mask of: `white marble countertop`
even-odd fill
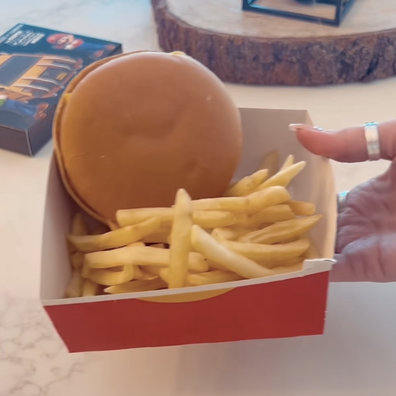
[[[38,301],[40,253],[45,186],[52,145],[48,144],[34,159],[0,150],[0,366],[0,396],[126,395],[153,396],[234,395],[303,396],[394,396],[396,392],[396,285],[348,284],[331,285],[326,335],[320,337],[172,348],[75,355],[68,354],[43,312]],[[0,32],[5,31],[17,23],[22,22],[123,42],[125,51],[157,48],[155,30],[151,15],[149,0],[22,0],[16,1],[0,0]],[[396,78],[372,84],[313,89],[228,86],[230,92],[239,106],[277,108],[304,108],[309,110],[314,121],[319,125],[332,128],[375,120],[379,121],[396,117]],[[334,164],[338,190],[348,189],[385,169],[387,164],[380,162],[374,164],[344,165]]]

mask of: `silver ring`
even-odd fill
[[[373,161],[378,160],[381,158],[380,147],[379,134],[377,124],[378,123],[372,122],[364,124],[365,136],[367,145],[368,157],[369,161]]]
[[[344,210],[346,206],[347,198],[349,191],[346,191],[339,193],[337,197],[337,209],[338,213],[340,213]]]

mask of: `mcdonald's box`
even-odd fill
[[[244,137],[243,157],[235,175],[235,182],[256,172],[265,159],[271,168],[277,161],[281,165],[291,153],[294,157],[294,163],[305,161],[307,166],[286,186],[292,200],[285,200],[279,213],[293,213],[291,219],[265,220],[265,239],[255,239],[253,234],[237,237],[233,234],[232,240],[227,240],[227,233],[216,237],[205,233],[216,248],[232,256],[234,266],[253,266],[255,274],[260,273],[264,276],[247,279],[229,271],[222,257],[215,265],[213,258],[196,249],[207,267],[203,274],[192,274],[191,279],[195,279],[182,288],[166,288],[165,277],[168,262],[162,263],[157,280],[154,274],[145,280],[128,280],[120,286],[93,287],[82,297],[81,289],[65,297],[72,278],[82,274],[70,265],[70,248],[66,242],[77,208],[66,193],[53,160],[50,167],[47,190],[44,224],[41,272],[41,298],[43,306],[54,326],[70,352],[97,351],[262,339],[318,335],[323,334],[325,325],[328,287],[336,233],[336,195],[331,165],[327,159],[313,155],[303,148],[288,127],[289,123],[310,123],[308,112],[300,110],[274,110],[241,108]],[[296,221],[311,214],[313,205],[299,205],[300,201],[315,204],[315,213],[323,216],[315,226],[301,235],[291,234],[289,240],[279,241],[278,236],[295,229]],[[81,277],[80,287],[94,285]],[[144,265],[133,261],[142,271],[147,274]],[[206,275],[213,270],[218,278]],[[124,292],[108,294],[110,289]],[[89,268],[84,277],[90,280]],[[270,209],[266,212],[274,214],[277,210]],[[216,279],[228,280],[218,284]],[[119,271],[126,271],[127,264]],[[143,286],[157,284],[151,288]],[[97,296],[91,293],[95,288]]]

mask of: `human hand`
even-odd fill
[[[396,281],[396,120],[376,125],[378,130],[381,159],[393,161],[386,173],[356,187],[347,194],[345,201],[339,211],[335,261],[331,274],[331,280],[338,282],[364,281],[379,282],[389,282]],[[323,156],[342,162],[359,162],[368,160],[367,142],[365,136],[364,127],[357,127],[336,131],[324,131],[310,126],[297,124],[291,125],[290,129],[296,132],[299,140],[305,148],[315,154]]]

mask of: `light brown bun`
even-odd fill
[[[114,221],[116,210],[126,208],[169,206],[173,204],[177,189],[184,187],[194,199],[220,196],[226,189],[239,162],[242,146],[242,132],[239,112],[219,79],[201,64],[186,55],[149,52],[140,52],[108,59],[85,69],[83,75],[72,82],[67,91],[71,93],[67,100],[61,101],[54,124],[55,151],[64,184],[78,204],[97,219],[105,222]]]

